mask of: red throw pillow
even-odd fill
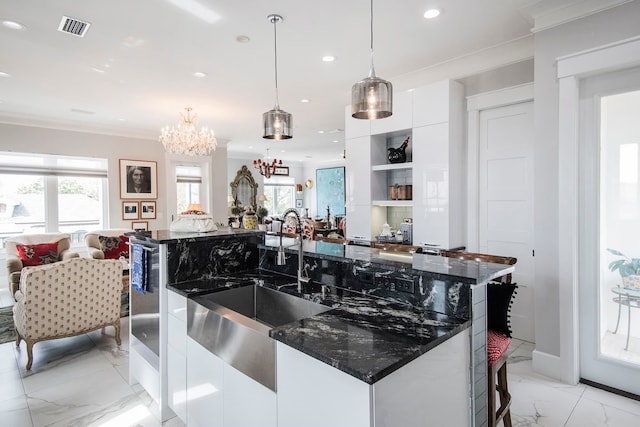
[[[99,240],[101,249],[104,253],[106,259],[119,259],[121,256],[128,259],[129,257],[129,247],[128,243],[129,239],[127,236],[122,235],[118,236],[99,236]]]
[[[21,259],[24,266],[34,266],[52,263],[59,261],[58,252],[58,244],[56,241],[55,243],[51,243],[28,245],[17,244],[16,246],[19,258]]]

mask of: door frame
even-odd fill
[[[556,366],[548,366],[545,371],[554,373],[555,377],[571,384],[576,384],[579,379],[579,335],[578,314],[579,253],[580,201],[578,192],[580,188],[579,169],[580,81],[583,78],[640,65],[640,36],[569,55],[563,56],[557,59],[557,74],[559,91],[558,152],[559,164],[563,166],[558,170],[558,218],[559,222],[558,239],[559,305],[562,309],[559,314],[560,343],[560,353]]]
[[[467,153],[467,234],[466,239],[468,251],[478,251],[479,245],[479,152],[480,130],[480,115],[481,111],[530,101],[534,101],[534,83],[528,83],[520,85],[489,92],[482,93],[467,97],[467,122],[468,130]]]

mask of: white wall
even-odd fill
[[[556,58],[602,45],[640,35],[640,2],[636,1],[550,29],[535,34],[535,111],[536,133],[534,153],[535,159],[534,175],[535,187],[535,249],[536,305],[535,310],[536,352],[553,357],[560,356],[560,341],[559,326],[560,311],[564,308],[559,306],[559,292],[561,287],[572,286],[567,283],[559,283],[558,261],[559,255],[558,231],[564,226],[559,222],[558,199],[559,191],[558,178],[559,166],[558,157],[558,84],[556,76]],[[544,366],[536,362],[534,354],[534,369],[544,371]]]
[[[52,129],[4,124],[0,124],[0,150],[5,151],[104,158],[108,159],[108,174],[109,228],[131,228],[131,221],[122,221],[122,206],[119,191],[119,159],[127,159],[151,161],[157,161],[158,186],[157,215],[156,220],[144,220],[149,222],[149,229],[158,229],[167,228],[167,202],[166,191],[159,187],[165,183],[166,170],[164,149],[158,141]]]

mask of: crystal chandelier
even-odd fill
[[[356,83],[352,87],[352,117],[359,119],[381,119],[392,115],[392,104],[393,92],[391,83],[376,76],[374,66],[373,29],[373,0],[370,1],[370,46],[371,66],[368,77]]]
[[[262,176],[263,175],[268,180],[275,172],[276,168],[282,166],[283,164],[282,160],[278,160],[274,158],[271,162],[269,159],[269,149],[267,149],[267,155],[265,160],[258,159],[253,161],[254,168],[256,168]]]
[[[162,130],[158,141],[162,142],[167,152],[173,154],[180,154],[204,156],[210,155],[211,151],[216,149],[217,141],[213,132],[204,127],[199,130],[197,128],[197,115],[191,116],[192,108],[186,106],[187,115],[181,114],[183,122],[176,127],[165,126]]]

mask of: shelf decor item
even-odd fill
[[[396,184],[389,187],[389,200],[412,200],[412,185],[402,185]]]
[[[406,149],[407,149],[410,137],[407,137],[400,147],[396,148],[388,148],[388,159],[390,163],[403,163],[407,161]]]

